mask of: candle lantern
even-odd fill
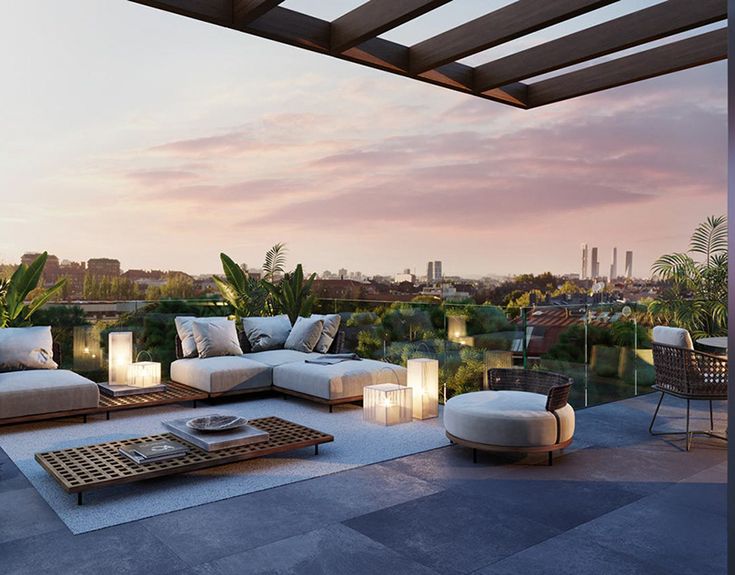
[[[407,384],[413,391],[412,405],[413,417],[417,419],[426,419],[438,416],[439,380],[439,365],[437,359],[421,358],[407,360]]]
[[[412,389],[408,387],[394,384],[379,384],[364,387],[363,400],[363,417],[365,421],[376,423],[388,426],[412,421]]]
[[[132,363],[133,357],[133,332],[110,332],[108,336],[108,381],[110,385],[127,385],[128,369]]]

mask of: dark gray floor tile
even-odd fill
[[[671,575],[670,571],[659,567],[652,563],[629,556],[622,552],[604,547],[587,538],[568,532],[547,540],[479,570],[476,575],[571,575]]]
[[[191,566],[204,563],[220,557],[256,547],[278,540],[315,529],[326,524],[326,520],[318,518],[318,514],[311,514],[296,505],[282,504],[260,497],[256,493],[178,511],[143,520],[139,523],[163,541]]]
[[[456,489],[481,502],[491,503],[494,508],[548,525],[561,530],[567,530],[635,501],[643,496],[633,485],[624,483],[584,481],[548,481],[494,479],[465,485]]]
[[[2,449],[0,449],[0,493],[17,489],[24,489],[30,487],[30,483],[20,471],[17,467]]]
[[[33,487],[0,492],[0,543],[3,543],[56,530],[68,530],[64,524],[41,497]]]
[[[399,552],[440,572],[453,573],[467,573],[519,551],[559,533],[557,529],[522,517],[490,502],[483,502],[453,489],[346,521],[346,525]]]
[[[139,524],[126,525],[74,536],[70,532],[63,530],[0,544],[1,567],[3,575],[92,575],[122,573],[140,573],[165,575],[185,566],[180,559],[162,543],[152,536]]]
[[[251,575],[262,574],[297,575],[363,575],[436,575],[434,571],[409,559],[342,525],[337,524],[276,542],[245,552],[223,558],[197,568],[199,575]]]
[[[677,506],[654,496],[647,497],[576,528],[571,533],[595,542],[614,551],[623,551],[628,555],[678,574],[726,573],[726,518],[720,515]]]
[[[292,510],[301,510],[306,514],[319,517],[329,522],[338,522],[438,492],[441,487],[381,465],[371,465],[355,469],[271,489],[254,495],[260,503],[269,502],[288,506]]]

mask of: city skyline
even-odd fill
[[[278,241],[289,244],[289,262],[317,271],[345,266],[369,274],[396,273],[407,266],[420,271],[429,257],[446,262],[446,275],[576,273],[580,238],[591,239],[606,254],[622,237],[636,253],[636,275],[647,276],[652,262],[663,253],[686,250],[692,229],[707,216],[726,212],[726,63],[722,62],[536,110],[520,111],[311,54],[249,36],[223,33],[215,27],[129,3],[102,4],[88,0],[71,0],[63,5],[9,4],[7,42],[26,55],[18,60],[10,49],[0,55],[9,88],[0,121],[5,133],[0,146],[0,184],[5,207],[0,219],[0,261],[13,262],[25,251],[48,251],[76,261],[110,253],[130,268],[153,269],[165,265],[195,274],[216,272],[221,251],[243,262],[261,262],[265,251]],[[427,17],[426,28],[466,20],[472,10],[487,7],[452,4]],[[532,44],[575,28],[577,19],[524,40]],[[599,10],[611,17],[649,2],[630,1]],[[52,105],[46,97],[49,82],[59,86]],[[42,47],[31,40],[40,33],[49,39]],[[129,30],[138,30],[135,43],[129,41]],[[102,80],[88,70],[106,70]],[[251,54],[267,54],[267,65]],[[397,29],[395,39],[412,31]]]

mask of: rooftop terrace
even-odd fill
[[[647,428],[658,394],[643,396],[578,411],[576,441],[552,468],[543,465],[543,456],[509,459],[483,453],[476,465],[463,447],[451,446],[75,536],[66,527],[4,453],[0,453],[0,552],[4,574],[112,573],[205,574],[282,573],[381,573],[386,574],[479,573],[488,575],[550,573],[724,573],[726,569],[726,448],[717,440],[697,439],[691,452],[682,451],[682,443],[649,436]],[[671,400],[661,423],[676,424],[685,410]],[[716,410],[717,425],[725,419],[724,409]],[[695,418],[707,418],[704,411],[695,413]]]

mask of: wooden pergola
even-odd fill
[[[562,72],[568,67],[727,19],[727,0],[669,0],[474,67],[458,62],[464,58],[611,4],[618,0],[520,0],[411,46],[405,46],[378,36],[445,4],[452,0],[369,0],[331,22],[279,6],[285,0],[130,0],[135,2],[240,31],[516,107],[527,109],[706,64],[727,58],[727,32],[725,28],[704,32],[659,46],[573,71]],[[528,83],[522,81],[556,71],[563,71],[549,78]]]

